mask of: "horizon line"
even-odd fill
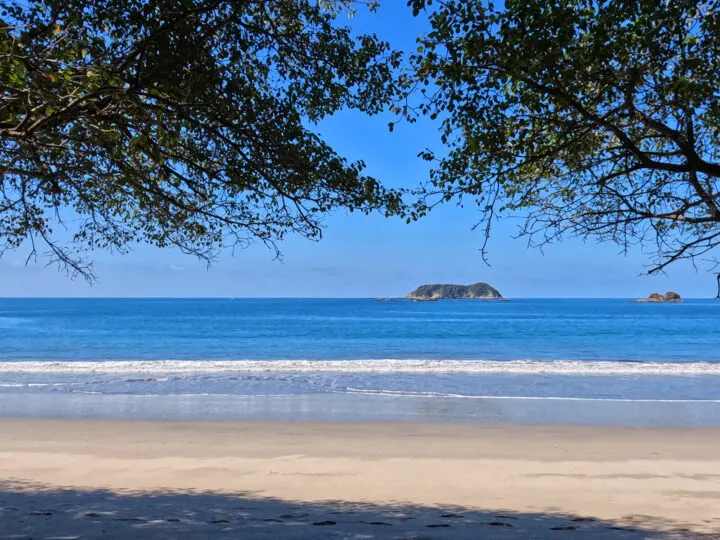
[[[0,296],[0,300],[38,300],[42,299],[89,300],[134,300],[155,299],[178,300],[303,300],[411,300],[404,296],[165,296],[161,295],[155,296],[135,296],[131,295],[123,296],[19,296]],[[606,296],[528,296],[506,297],[497,298],[438,299],[437,301],[447,300],[456,301],[474,301],[478,300],[484,302],[496,300],[569,300],[575,299],[580,300],[629,300],[644,299],[648,297],[630,297],[620,296],[616,297]],[[714,296],[706,297],[682,297],[683,300],[718,300]]]

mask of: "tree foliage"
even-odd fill
[[[312,238],[320,236],[320,217],[337,206],[368,211],[379,207],[391,212],[400,203],[394,194],[385,192],[374,179],[362,175],[363,162],[350,163],[336,153],[312,128],[314,122],[346,107],[372,114],[382,110],[393,92],[392,74],[400,57],[372,34],[356,37],[337,19],[355,4],[349,0],[22,0],[0,0],[0,250],[13,249],[30,240],[33,252],[44,244],[53,260],[72,273],[92,276],[83,252],[97,248],[124,250],[135,241],[176,247],[209,260],[219,246],[257,239],[272,244],[290,230]],[[58,231],[66,221],[68,233]]]
[[[528,217],[521,232],[540,245],[568,235],[614,241],[624,248],[636,243],[652,247],[654,272],[679,259],[699,257],[720,245],[720,10],[718,3],[681,0],[642,0],[635,2],[588,0],[507,0],[498,8],[491,2],[409,0],[414,11],[429,15],[433,30],[418,40],[418,51],[412,58],[414,73],[406,82],[424,98],[404,111],[410,118],[423,113],[442,120],[441,134],[448,152],[441,156],[428,149],[420,155],[436,164],[414,216],[421,216],[438,201],[470,198],[480,204],[487,234],[496,214],[518,212]]]

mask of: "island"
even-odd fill
[[[682,302],[682,299],[678,293],[671,291],[664,295],[656,292],[649,295],[649,297],[635,300],[632,302],[645,303],[675,303]]]
[[[433,301],[445,299],[449,299],[462,300],[466,299],[483,300],[504,300],[499,291],[486,283],[477,283],[470,285],[441,284],[423,285],[407,294],[405,298],[416,301]]]

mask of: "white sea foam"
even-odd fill
[[[344,393],[375,396],[419,398],[458,398],[472,400],[499,400],[522,401],[570,401],[593,402],[652,403],[720,403],[720,399],[681,399],[647,398],[623,398],[601,397],[545,396],[515,396],[493,395],[470,395],[453,393],[394,390],[381,390],[346,388]]]
[[[444,374],[455,373],[478,374],[530,374],[603,375],[720,375],[720,362],[673,362],[573,361],[566,360],[544,361],[521,360],[505,361],[463,360],[420,360],[374,359],[370,360],[291,360],[257,361],[246,360],[208,361],[155,360],[149,361],[20,361],[0,362],[0,373],[135,374],[200,373],[258,372],[293,373],[303,372],[396,374]]]

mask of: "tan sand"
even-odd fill
[[[0,538],[46,537],[94,538],[93,534],[122,538],[132,526],[134,538],[212,538],[244,532],[244,537],[322,537],[389,538],[576,538],[583,534],[595,538],[720,538],[720,429],[684,429],[400,424],[212,423],[58,420],[0,420]]]

